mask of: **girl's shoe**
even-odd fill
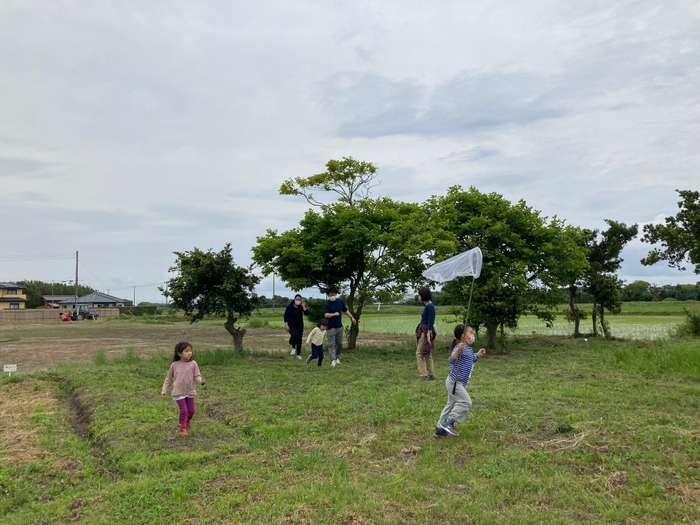
[[[180,434],[184,435],[188,435],[187,428],[186,429],[186,424],[182,424],[180,427]]]
[[[296,354],[296,350],[295,348],[291,348],[290,355],[292,355]]]
[[[302,358],[302,356],[300,355],[298,355],[296,356],[298,360],[301,360]]]
[[[188,419],[186,423],[186,428],[189,429],[192,425],[192,419]]]

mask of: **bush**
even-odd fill
[[[253,328],[260,328],[269,326],[269,322],[267,319],[257,318],[258,317],[249,319],[248,323],[248,327]]]
[[[683,309],[686,315],[686,320],[679,326],[678,331],[678,335],[682,337],[700,337],[700,313],[692,312],[686,308]]]
[[[149,315],[155,315],[157,311],[158,306],[127,306],[123,307],[120,307],[120,315],[138,316]]]

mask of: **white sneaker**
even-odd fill
[[[331,366],[334,367],[336,366],[337,362],[338,361],[334,360],[331,362]]]
[[[300,355],[295,356],[297,357],[297,359],[301,360],[302,358],[302,356]]]
[[[292,348],[290,352],[290,355],[292,355],[296,354],[296,349],[294,348]]]
[[[340,360],[338,359],[336,359],[336,364],[341,364]]]

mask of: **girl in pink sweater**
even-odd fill
[[[207,382],[201,376],[197,363],[192,360],[192,346],[186,342],[180,342],[175,347],[173,360],[163,385],[161,395],[165,397],[168,387],[172,383],[171,397],[177,402],[180,411],[179,420],[181,434],[187,435],[187,429],[192,425],[192,418],[195,413],[194,397],[196,394],[195,381],[203,385]]]

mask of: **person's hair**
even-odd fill
[[[421,287],[418,291],[419,296],[422,301],[431,301],[432,299],[432,294],[429,288],[427,287]]]
[[[302,296],[300,294],[296,294],[294,297],[294,299],[295,301],[297,297],[300,299],[302,299]]]
[[[323,319],[317,323],[317,327],[326,326],[328,325],[328,320],[324,318],[325,319]]]
[[[467,328],[471,328],[471,327],[468,323],[466,326],[463,324],[459,324],[455,326],[453,334],[454,334],[455,339],[453,340],[452,347],[453,349],[461,340],[461,339]]]
[[[187,342],[181,342],[177,344],[176,344],[174,349],[174,353],[173,362],[175,361],[179,361],[181,358],[180,354],[186,350],[188,348],[192,348],[191,344]]]
[[[332,294],[332,293],[337,295],[338,294],[338,290],[334,286],[330,286],[326,291],[327,296],[328,295]]]

